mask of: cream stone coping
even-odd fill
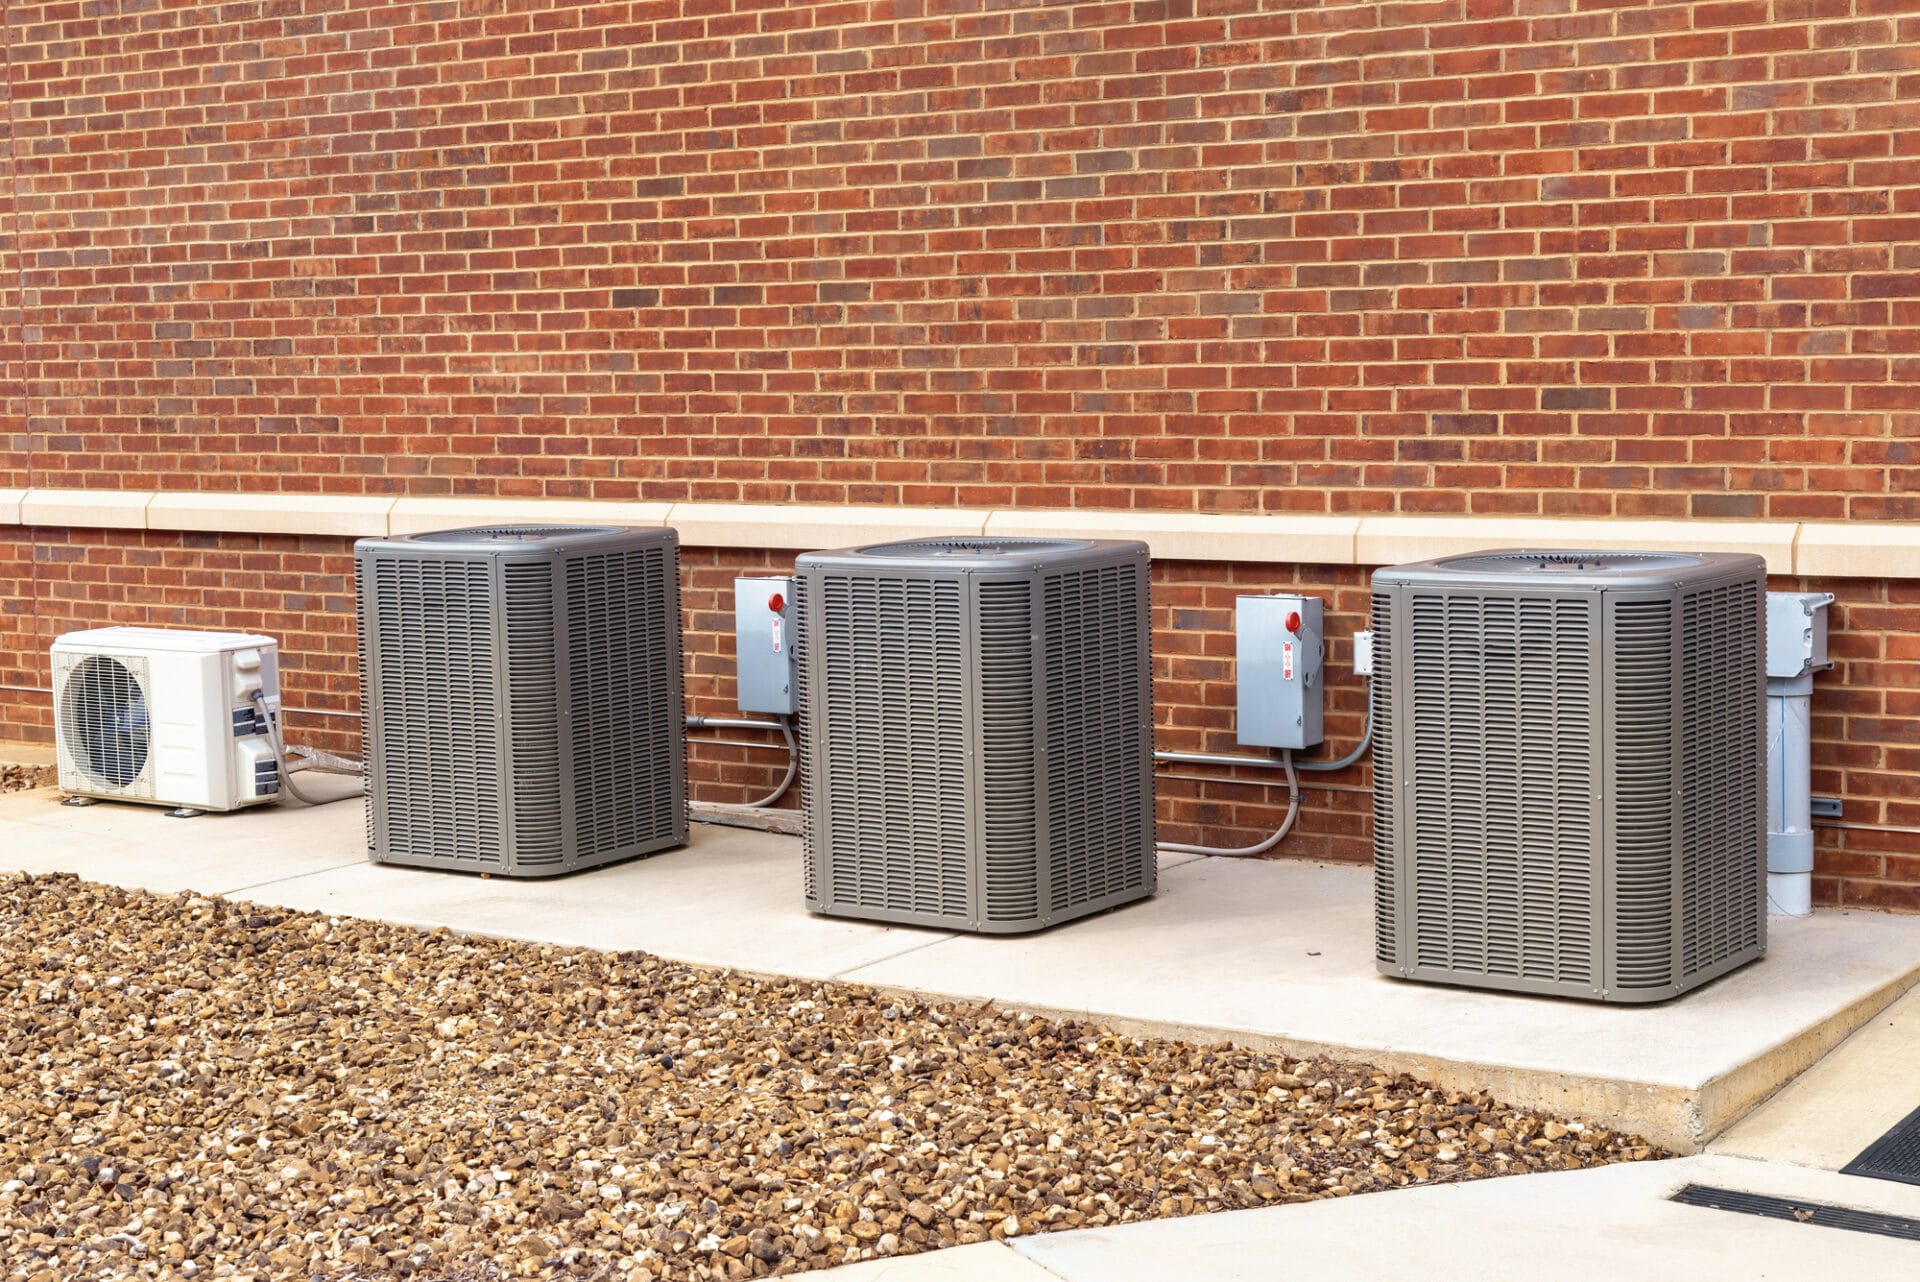
[[[396,501],[392,496],[347,496],[245,493],[161,492],[145,507],[148,529],[211,532],[246,532],[270,534],[325,535],[352,537],[387,534],[389,514]]]
[[[1352,565],[1355,539],[1361,524],[1360,518],[1278,514],[1218,515],[1199,513],[1157,513],[1071,510],[1009,510],[992,512],[983,531],[989,536],[1059,537],[1139,540],[1147,544],[1151,555],[1160,559]]]
[[[1386,516],[1362,518],[1356,542],[1355,563],[1366,565],[1392,565],[1475,551],[1499,548],[1722,552],[1751,553],[1764,557],[1769,573],[1793,574],[1796,523],[1741,522],[1698,520],[1591,520],[1502,517],[1471,518]]]
[[[1879,522],[1845,523],[1803,523],[1796,547],[1796,573],[1812,577],[1920,579],[1920,525]]]
[[[21,500],[17,519],[20,524],[34,526],[63,526],[89,528],[146,529],[146,508],[156,496],[153,492],[71,489],[27,489]]]
[[[377,533],[403,535],[494,524],[559,523],[588,523],[654,527],[664,525],[672,505],[664,502],[603,502],[568,500],[529,500],[486,498],[402,498],[392,502],[387,526]]]
[[[747,505],[691,502],[674,504],[666,522],[677,530],[681,543],[686,546],[807,550],[833,549],[869,543],[925,537],[980,535],[990,514],[987,510],[860,506]]]
[[[675,527],[686,546],[796,550],[826,549],[901,538],[978,535],[1139,539],[1160,559],[1378,566],[1495,548],[1745,551],[1763,556],[1771,573],[1819,577],[1920,579],[1920,523],[1860,521],[1851,523],[1553,519],[1514,517],[1336,516],[1167,512],[593,501],[128,491],[30,488],[0,490],[0,524],[352,536],[415,533],[489,523],[578,522]]]

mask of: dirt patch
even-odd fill
[[[54,786],[56,780],[56,768],[51,765],[36,765],[16,763],[0,763],[0,794]]]

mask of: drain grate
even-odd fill
[[[1864,1211],[1815,1202],[1797,1201],[1735,1190],[1688,1184],[1670,1199],[1682,1204],[1810,1224],[1822,1227],[1869,1233],[1912,1241],[1920,1241],[1920,1219]]]
[[[1840,1173],[1920,1185],[1920,1109],[1915,1109],[1846,1165]]]

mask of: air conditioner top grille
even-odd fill
[[[585,524],[502,524],[362,539],[355,542],[356,554],[425,558],[472,557],[543,560],[562,555],[623,551],[632,546],[677,543],[677,534],[670,528]]]
[[[1667,590],[1764,571],[1764,561],[1754,554],[1526,548],[1498,549],[1454,555],[1381,569],[1374,574],[1375,585],[1401,584],[1441,592],[1477,591],[1486,586],[1519,591],[1611,591],[1629,589]]]
[[[585,535],[605,535],[622,532],[620,527],[593,525],[550,525],[546,526],[494,526],[430,532],[405,537],[418,542],[437,544],[469,544],[482,545],[498,543],[518,544],[570,541]]]
[[[911,575],[922,572],[941,576],[1004,573],[1030,574],[1084,564],[1108,564],[1117,556],[1147,557],[1147,545],[1136,541],[1063,538],[954,536],[917,539],[804,554],[795,562],[800,572],[831,569],[864,577]]]
[[[1035,557],[1082,551],[1091,546],[1089,540],[1032,538],[969,538],[958,537],[906,541],[865,547],[857,550],[858,555],[877,558],[906,559],[934,558],[974,560],[999,560],[1011,557]]]
[[[1700,555],[1686,554],[1603,551],[1505,551],[1446,558],[1439,562],[1440,568],[1460,573],[1481,573],[1565,575],[1655,571],[1694,568],[1703,563]]]

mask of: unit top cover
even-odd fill
[[[660,527],[628,527],[608,525],[509,525],[503,524],[358,540],[356,551],[408,552],[417,555],[469,554],[531,554],[591,550],[596,544],[675,541],[675,531]]]
[[[1761,558],[1752,554],[1573,550],[1499,549],[1451,556],[1379,569],[1374,575],[1375,584],[1405,583],[1443,588],[1492,583],[1507,587],[1577,588],[1583,585],[1605,588],[1658,587],[1747,574],[1765,567]]]
[[[915,563],[930,569],[974,570],[983,569],[1025,569],[1083,562],[1109,562],[1120,555],[1146,556],[1146,544],[1123,540],[1096,540],[1061,538],[989,537],[959,536],[920,539],[809,553],[799,558],[799,566],[872,562]]]
[[[65,633],[57,638],[55,644],[63,649],[84,648],[96,651],[119,652],[149,651],[195,653],[212,653],[277,646],[275,638],[248,633],[128,626],[118,626]]]

